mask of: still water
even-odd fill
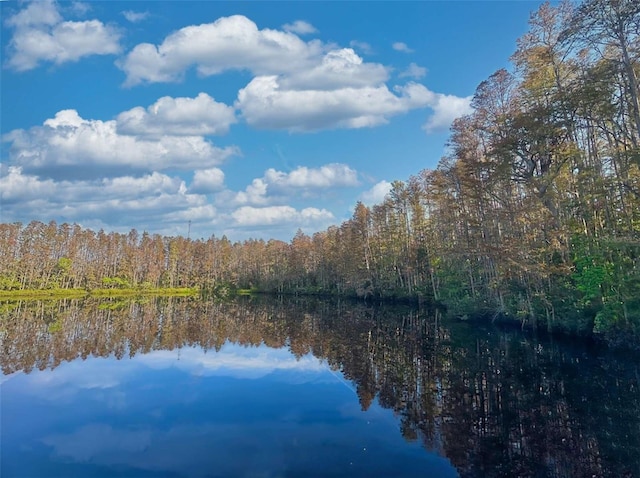
[[[617,355],[579,345],[535,338],[519,332],[452,321],[425,310],[294,299],[267,300],[245,298],[230,302],[161,298],[142,301],[94,299],[0,304],[1,386],[1,477],[305,477],[309,476],[554,477],[640,476],[640,361],[637,357]]]

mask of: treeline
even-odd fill
[[[638,75],[640,71],[640,3],[630,0],[587,0],[575,8],[569,1],[553,7],[545,3],[530,19],[530,31],[520,39],[513,57],[514,72],[500,70],[478,86],[473,101],[474,113],[453,123],[449,153],[435,171],[425,171],[405,184],[395,185],[388,202],[415,242],[413,248],[407,247],[407,264],[412,258],[409,251],[427,251],[433,295],[463,314],[480,311],[505,315],[551,328],[559,327],[580,333],[598,332],[622,338],[640,336],[640,114]]]
[[[0,288],[14,288],[126,286],[183,287],[191,286],[256,288],[267,291],[353,295],[372,299],[413,298],[445,305],[453,315],[504,317],[527,324],[582,334],[603,334],[610,340],[640,340],[640,32],[640,3],[632,0],[589,0],[576,7],[567,1],[556,6],[545,4],[531,16],[529,32],[519,39],[513,58],[514,71],[501,70],[479,85],[472,102],[475,112],[454,122],[447,154],[435,170],[425,170],[403,182],[396,181],[384,202],[371,208],[358,204],[350,221],[311,236],[299,232],[291,242],[254,240],[234,244],[224,237],[195,240],[137,233],[97,233],[65,224],[0,225]]]
[[[640,2],[630,0],[588,0],[576,7],[568,1],[555,6],[545,3],[531,17],[529,31],[518,41],[513,71],[499,70],[478,86],[472,102],[473,113],[454,122],[449,143],[449,152],[435,170],[426,170],[404,182],[396,182],[384,203],[369,209],[359,203],[351,220],[321,235],[324,243],[335,245],[320,256],[333,263],[344,283],[372,295],[399,293],[425,296],[444,303],[458,316],[477,314],[506,317],[530,324],[582,334],[603,333],[611,340],[640,339],[640,88]],[[318,257],[318,251],[304,257]]]

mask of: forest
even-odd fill
[[[636,0],[587,0],[582,3],[543,4],[531,17],[528,32],[519,39],[511,60],[513,70],[500,69],[478,86],[472,101],[473,113],[453,122],[446,155],[435,169],[426,169],[403,181],[396,181],[383,203],[370,207],[358,202],[350,220],[309,236],[300,230],[289,243],[275,240],[230,241],[225,237],[201,238],[163,237],[132,229],[128,234],[87,230],[78,225],[34,222],[0,225],[0,290],[190,287],[216,291],[246,288],[266,292],[355,296],[368,300],[414,300],[443,307],[454,317],[508,320],[523,326],[601,338],[612,344],[640,344],[640,4]]]

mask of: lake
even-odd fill
[[[243,297],[227,302],[192,298],[94,299],[0,303],[1,387],[1,476],[8,477],[284,477],[342,476],[521,477],[640,477],[640,359],[630,354],[614,353],[583,344],[537,337],[525,332],[446,319],[436,312],[405,307],[375,306],[336,300]]]

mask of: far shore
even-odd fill
[[[193,296],[199,294],[200,289],[196,288],[134,288],[112,289],[86,289],[75,288],[71,289],[28,289],[6,290],[0,290],[0,300],[7,299],[13,300],[26,299],[56,299],[71,298],[94,297],[120,297],[143,296]]]

